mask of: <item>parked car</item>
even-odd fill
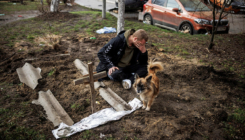
[[[212,12],[206,5],[199,0],[149,0],[143,7],[143,21],[148,24],[159,26],[165,28],[176,31],[182,31],[187,32],[191,34],[199,34],[209,32],[213,31],[212,30],[212,25],[213,21]],[[222,33],[228,33],[229,29],[228,19],[222,19],[217,29],[217,32]],[[216,20],[214,21],[217,25],[218,20],[218,16],[216,16]]]
[[[125,0],[125,10],[136,10],[143,9],[143,5],[149,0]],[[118,6],[118,0],[115,0],[115,4],[117,8]]]
[[[243,0],[226,0],[226,2],[225,6],[224,11],[234,13],[245,13],[245,1]],[[215,0],[216,5],[221,8],[225,1],[223,0]],[[214,2],[214,0],[205,0],[208,1],[209,4],[213,4]]]

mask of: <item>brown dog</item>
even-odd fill
[[[133,86],[137,94],[140,95],[141,100],[143,101],[143,105],[142,109],[145,109],[145,107],[147,111],[149,111],[154,100],[157,96],[159,93],[159,80],[156,74],[159,71],[163,71],[163,67],[161,62],[153,62],[151,61],[148,66],[148,75],[144,78],[139,78],[139,77],[136,73],[135,78],[135,82]],[[146,105],[147,103],[147,107]]]

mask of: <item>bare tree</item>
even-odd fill
[[[58,12],[59,2],[61,1],[57,0],[51,0],[50,9],[51,12]]]
[[[215,5],[216,1],[214,0],[213,8],[212,11],[213,17],[212,28],[213,26],[212,30],[212,34],[209,46],[209,47],[207,48],[212,49],[214,36],[215,30],[214,26],[215,28],[215,8],[216,6]]]
[[[102,18],[105,19],[106,17],[106,0],[103,0],[103,4],[102,13]]]
[[[216,0],[214,0],[213,5],[213,10],[212,8],[213,12],[213,17],[212,28],[213,26],[212,31],[212,35],[210,41],[209,47],[208,48],[209,50],[213,48],[213,42],[215,33],[216,34],[218,27],[220,23],[220,20],[227,16],[228,15],[227,13],[223,15],[225,7],[227,7],[230,3],[231,5],[232,0],[224,0],[223,3],[220,3],[221,7],[221,8],[220,12],[217,12],[219,15],[218,21],[216,22],[215,18],[216,16],[216,11],[215,13],[216,7],[216,2],[217,4]]]
[[[117,33],[118,33],[123,30],[124,30],[125,20],[124,22],[125,7],[125,0],[118,0],[118,13],[117,28]]]
[[[40,0],[40,4],[39,11],[43,13],[55,12],[59,12],[59,4],[60,0],[46,0],[47,5],[44,5],[44,1],[42,0]]]

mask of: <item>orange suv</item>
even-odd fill
[[[213,31],[212,30],[212,25],[213,21],[212,12],[206,5],[199,0],[149,0],[143,7],[143,17],[144,23],[145,23],[158,26],[172,30],[177,31],[183,31],[187,33],[194,34],[200,34]],[[217,29],[218,34],[219,33],[228,33],[229,29],[228,19],[221,19],[221,20]],[[218,21],[218,16],[217,16],[215,21],[216,25]]]

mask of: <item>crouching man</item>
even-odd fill
[[[116,81],[122,82],[124,89],[130,89],[132,84],[134,83],[134,76],[136,73],[141,77],[145,77],[147,74],[147,66],[148,56],[147,51],[145,47],[145,45],[148,39],[148,37],[145,30],[141,29],[140,29],[136,31],[133,29],[132,29],[125,31],[121,31],[116,37],[112,39],[104,46],[100,50],[98,53],[98,58],[99,56],[100,62],[96,69],[97,72],[106,71],[108,76],[111,80]]]

